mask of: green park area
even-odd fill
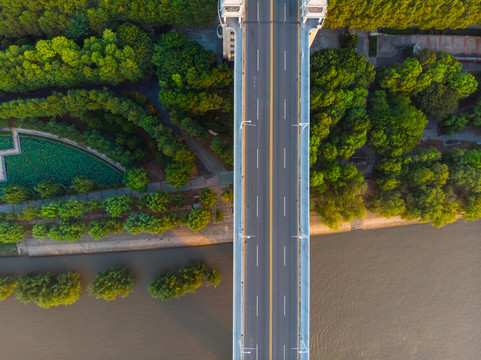
[[[73,183],[74,178],[82,175],[100,184],[120,184],[124,175],[118,170],[80,148],[76,148],[61,143],[39,138],[32,138],[20,136],[21,154],[8,156],[5,157],[5,161],[7,173],[7,181],[3,182],[0,186],[4,187],[10,184],[17,184],[33,188],[43,181],[49,180],[55,183],[67,186]],[[4,135],[0,137],[2,149],[12,148],[12,136]]]

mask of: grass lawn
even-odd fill
[[[20,137],[22,154],[5,157],[6,168],[7,172],[7,181],[0,184],[0,188],[12,183],[21,184],[31,188],[37,185],[41,181],[49,179],[56,183],[70,185],[72,181],[76,176],[83,175],[99,183],[113,184],[122,182],[122,174],[99,160],[79,150],[57,143],[41,139],[24,137]]]

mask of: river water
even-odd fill
[[[311,243],[311,359],[342,360],[410,360],[479,360],[481,353],[481,222],[452,224],[442,229],[421,225],[313,237]],[[116,265],[125,265],[135,273],[137,284],[133,294],[127,298],[108,303],[90,297],[84,292],[78,302],[72,305],[44,310],[33,304],[24,305],[11,297],[0,304],[0,341],[3,360],[62,359],[117,359],[140,360],[161,359],[200,360],[229,359],[231,355],[232,248],[229,244],[203,247],[107,254],[42,258],[0,258],[0,272],[5,274],[32,271],[63,271],[74,270],[80,272],[85,284],[91,281],[97,272]],[[218,268],[224,274],[224,280],[218,288],[202,288],[194,295],[165,303],[150,298],[146,290],[147,284],[158,272],[175,268],[184,262],[201,260]]]

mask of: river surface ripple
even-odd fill
[[[311,359],[342,360],[479,360],[481,352],[481,221],[465,223],[461,222],[439,229],[426,225],[420,225],[311,237]],[[24,305],[12,297],[0,303],[0,343],[2,347],[1,359],[16,360],[114,359],[143,360],[157,359],[202,360],[231,359],[232,293],[232,245],[218,245],[202,247],[91,255],[39,258],[0,258],[0,273],[7,274],[47,271],[79,271],[84,285],[93,280],[95,274],[111,266],[124,265],[134,272],[137,283],[134,292],[127,298],[107,303],[88,296],[84,290],[78,302],[72,305],[44,310],[33,304]],[[225,277],[218,289],[203,287],[196,294],[169,302],[151,299],[146,290],[148,283],[158,272],[177,268],[186,262],[200,260],[217,267]]]

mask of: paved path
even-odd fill
[[[478,135],[473,132],[466,131],[458,133],[451,135],[438,135],[438,124],[434,121],[431,120],[425,128],[422,140],[424,141],[429,140],[433,140],[442,141],[446,146],[446,141],[450,140],[451,141],[466,141],[481,144],[481,135]]]

